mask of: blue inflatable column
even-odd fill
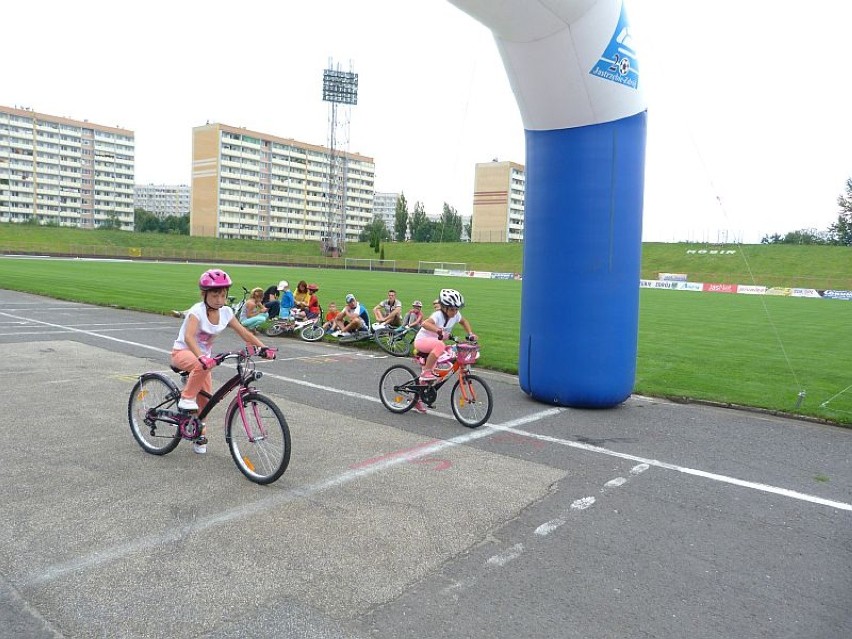
[[[638,65],[622,0],[508,0],[450,0],[492,30],[520,108],[526,132],[526,180],[524,262],[519,363],[520,387],[538,401],[572,407],[611,407],[629,398],[635,381],[646,127],[645,105],[639,90]]]

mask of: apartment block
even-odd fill
[[[524,236],[525,175],[523,165],[508,161],[493,161],[488,163],[476,163],[475,170],[474,199],[472,217],[472,242],[523,242]]]
[[[117,219],[122,229],[133,230],[134,142],[134,133],[128,130],[39,113],[26,109],[0,106],[0,221],[20,223],[35,220],[39,222],[85,228],[95,228]]]
[[[141,208],[161,218],[172,216],[184,216],[189,214],[190,208],[190,185],[147,184],[148,185],[135,185],[134,190],[134,208]]]
[[[374,197],[373,210],[374,216],[383,221],[391,237],[395,239],[395,227],[396,205],[399,197],[399,193],[385,193],[375,192]]]
[[[332,166],[343,167],[335,173],[341,181],[345,214],[345,241],[357,241],[362,229],[372,221],[375,166],[373,159],[357,154],[337,151],[333,158],[328,148],[217,123],[193,128],[193,137],[190,233],[194,236],[272,240],[322,240],[329,235],[329,180]]]

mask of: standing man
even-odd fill
[[[395,290],[391,289],[388,292],[388,297],[373,308],[374,317],[377,321],[372,326],[373,330],[377,330],[385,328],[389,326],[398,327],[402,325],[401,314],[401,302],[397,299]]]

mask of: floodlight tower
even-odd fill
[[[344,251],[346,232],[346,199],[347,165],[346,151],[348,150],[351,106],[357,104],[358,75],[352,71],[351,61],[349,71],[341,71],[339,64],[335,67],[331,57],[328,66],[323,75],[323,100],[329,103],[329,124],[328,143],[329,155],[326,199],[327,211],[327,237],[324,249],[326,254],[339,257]]]

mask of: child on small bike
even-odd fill
[[[194,411],[202,409],[208,401],[202,390],[209,395],[212,391],[212,368],[217,364],[213,356],[212,345],[216,337],[230,326],[247,344],[262,348],[266,348],[262,342],[239,322],[231,308],[225,304],[232,281],[226,272],[218,269],[211,269],[203,273],[199,280],[202,301],[194,305],[187,311],[171,353],[171,363],[178,369],[189,372],[186,385],[182,391],[178,406],[179,410]],[[195,453],[206,453],[207,439],[203,428],[202,434],[194,443]],[[275,359],[275,349],[266,349],[266,359]]]
[[[427,358],[420,377],[420,382],[429,382],[437,379],[433,369],[438,359],[445,351],[447,347],[443,340],[450,335],[452,329],[457,323],[462,325],[467,332],[467,340],[476,342],[476,336],[472,331],[470,323],[461,314],[460,310],[464,305],[464,298],[456,289],[441,289],[438,301],[441,307],[423,321],[420,329],[415,337],[414,346],[421,353],[428,353]]]

